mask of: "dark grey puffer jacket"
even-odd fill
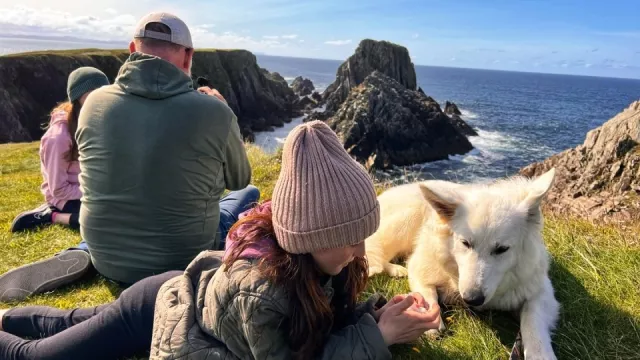
[[[284,291],[261,278],[253,260],[239,260],[226,273],[221,266],[222,252],[207,251],[200,254],[189,266],[183,275],[170,280],[161,287],[157,297],[150,359],[177,359],[202,360],[225,359],[292,359],[292,353],[288,345],[286,332],[283,325],[289,317],[289,301]],[[391,359],[391,355],[372,315],[364,310],[356,322],[331,335],[318,359]],[[325,294],[331,298],[333,291],[330,280],[325,287]],[[368,302],[369,311],[373,306]]]

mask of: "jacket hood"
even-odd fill
[[[116,79],[115,83],[123,88],[126,92],[150,99],[163,99],[188,92],[193,91],[193,84],[191,78],[181,70],[167,61],[155,56],[135,52],[131,54],[127,60],[122,66]]]

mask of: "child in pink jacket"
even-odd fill
[[[78,149],[75,137],[79,112],[86,98],[93,90],[109,84],[108,78],[99,70],[92,67],[81,67],[72,72],[69,76],[67,85],[68,101],[59,105],[52,111],[48,129],[41,139],[39,154],[43,179],[41,190],[46,200],[45,204],[33,210],[23,212],[14,219],[11,228],[12,232],[31,229],[44,225],[55,223],[67,225],[75,229],[79,228],[78,221],[82,194],[78,180],[80,169],[78,161]]]

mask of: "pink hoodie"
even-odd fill
[[[52,205],[61,210],[68,200],[76,200],[80,199],[82,195],[78,180],[78,176],[80,172],[79,161],[73,161],[70,162],[65,159],[65,153],[70,150],[72,143],[72,139],[67,128],[67,113],[63,111],[59,111],[52,114],[49,128],[41,139],[40,149],[41,169],[43,177],[43,182],[41,186],[41,192],[43,193],[48,204]]]

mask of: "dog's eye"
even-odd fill
[[[472,247],[470,243],[466,240],[462,240],[462,243],[465,247],[470,249]]]
[[[499,246],[495,248],[493,252],[494,255],[499,255],[504,253],[509,250],[509,247],[507,246]]]

